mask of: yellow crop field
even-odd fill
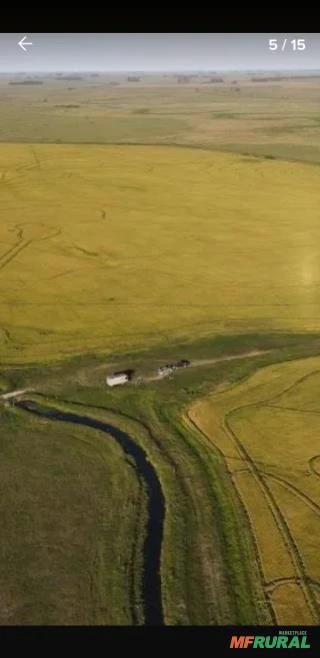
[[[315,624],[319,622],[320,612],[318,591],[320,584],[319,544],[320,530],[320,453],[319,444],[320,422],[320,357],[312,357],[262,368],[249,379],[228,390],[213,393],[192,405],[188,412],[189,417],[223,454],[233,481],[249,519],[251,531],[255,540],[264,588],[273,608],[277,623],[281,624],[308,623]]]
[[[313,625],[314,621],[311,614],[306,607],[306,603],[305,598],[299,586],[293,583],[280,583],[272,593],[272,603],[278,619],[286,619],[286,624],[291,625],[297,624],[297,620],[299,620],[299,625]],[[294,605],[290,605],[292,601],[294,601]]]
[[[279,570],[284,578],[294,578],[295,574],[293,565],[284,540],[273,513],[274,510],[269,506],[263,491],[260,487],[258,481],[248,472],[238,472],[232,477],[243,501],[251,498],[254,502],[254,506],[250,506],[250,521],[251,529],[258,544],[261,562],[266,581],[271,583],[278,578]],[[265,537],[266,527],[268,527],[269,533],[268,542],[264,541]]]
[[[245,156],[166,146],[117,146],[25,144],[2,144],[0,155],[0,356],[2,363],[39,361],[92,350],[110,351],[137,348],[175,339],[185,340],[211,333],[287,330],[318,330],[320,326],[320,169],[314,165],[254,159]]]

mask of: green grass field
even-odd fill
[[[254,551],[249,538],[243,534],[244,517],[235,494],[230,496],[228,475],[221,460],[186,423],[180,411],[192,394],[191,381],[195,390],[204,384],[211,386],[212,380],[224,378],[224,371],[209,369],[188,381],[188,372],[180,374],[187,379],[182,387],[180,381],[164,382],[161,387],[156,383],[148,387],[132,387],[118,391],[106,390],[103,385],[103,360],[86,363],[87,378],[82,377],[85,364],[81,358],[60,366],[29,368],[12,371],[11,385],[39,385],[46,397],[30,394],[35,400],[102,420],[109,420],[128,433],[143,447],[156,468],[166,500],[166,512],[161,561],[162,597],[165,623],[169,625],[243,623],[267,622],[270,618],[257,573],[246,566],[252,563]],[[137,623],[134,619],[141,617],[140,602],[141,590],[139,564],[139,545],[135,564],[130,561],[134,537],[143,535],[144,523],[137,513],[134,493],[138,484],[123,459],[118,462],[108,450],[109,446],[97,432],[58,424],[53,421],[36,421],[25,412],[6,410],[2,425],[10,430],[4,433],[4,446],[8,446],[8,438],[15,436],[15,449],[9,462],[12,471],[16,462],[22,465],[13,473],[28,500],[43,500],[43,507],[33,506],[33,541],[36,546],[42,541],[46,505],[50,506],[51,531],[46,536],[47,543],[59,546],[54,573],[66,572],[65,588],[71,598],[75,596],[72,575],[69,571],[69,559],[79,560],[78,551],[84,551],[90,535],[92,551],[101,536],[101,551],[105,550],[106,558],[97,577],[94,572],[95,564],[88,560],[82,563],[80,582],[93,580],[91,590],[86,590],[72,617],[72,623],[85,623],[83,609],[85,596],[86,616],[93,623]],[[56,503],[52,507],[52,497],[44,491],[43,479],[34,481],[26,467],[23,449],[28,451],[30,462],[35,462],[54,486],[57,461],[63,463],[77,451],[77,464],[62,469],[63,490],[56,499],[73,501],[68,514],[57,515]],[[96,514],[94,527],[84,505],[81,538],[77,533],[78,518],[72,512],[77,503],[73,492],[79,481],[74,479],[75,469],[85,468],[89,461],[81,451],[83,440],[92,464],[87,475],[92,507],[104,507],[109,524]],[[9,623],[19,623],[22,613],[20,606],[29,606],[28,624],[39,618],[36,593],[28,584],[34,577],[32,565],[28,564],[25,573],[25,591],[11,615]],[[25,536],[15,516],[9,518],[6,546],[14,548],[18,535],[20,554],[28,553],[29,535]],[[46,623],[69,620],[65,600],[60,601],[58,608],[47,610]],[[45,557],[37,578],[43,599],[49,597]],[[14,579],[19,580],[20,567],[15,562],[4,580],[7,588]],[[70,524],[70,545],[64,546],[61,528],[62,519]],[[101,472],[102,486],[97,485],[98,502],[89,486],[95,479],[97,470]],[[135,585],[133,605],[127,574],[133,574]],[[103,486],[103,478],[108,478],[109,469],[114,470],[116,480]],[[13,482],[5,482],[3,500],[13,488]],[[3,474],[8,471],[8,460],[4,459],[0,469]],[[51,442],[56,446],[58,458],[52,459]],[[104,594],[106,609],[98,598]],[[43,430],[39,447],[38,427]],[[5,612],[2,623],[7,623],[9,615]],[[3,561],[4,575],[9,554]],[[117,582],[113,588],[109,587],[110,579]],[[126,544],[119,553],[118,542]],[[118,537],[117,523],[121,523],[121,532]],[[17,496],[16,507],[21,506],[21,499]],[[122,477],[131,489],[122,486]],[[17,432],[17,423],[25,430]],[[212,354],[219,347],[212,344]],[[256,598],[262,599],[257,609]],[[242,373],[249,364],[242,364]],[[118,554],[116,565],[113,557]]]
[[[0,625],[123,625],[143,622],[140,602],[141,558],[145,509],[145,495],[135,472],[116,443],[93,429],[88,435],[82,428],[65,425],[54,425],[46,420],[34,419],[28,415],[1,409],[1,424],[5,429],[0,438],[2,498],[1,510],[2,526],[0,581],[1,585]]]
[[[282,360],[289,359],[288,367],[295,373],[303,368],[296,359],[303,356],[304,372],[308,369],[311,354],[319,352],[319,336],[276,335],[272,336],[228,336],[188,344],[189,358],[213,357],[244,352],[249,346],[271,349],[266,355],[179,372],[172,381],[154,382],[147,386],[128,386],[118,390],[106,389],[104,382],[105,375],[111,369],[102,357],[79,358],[53,365],[3,369],[8,389],[19,387],[36,387],[45,397],[32,393],[27,395],[45,404],[109,421],[129,433],[146,452],[156,469],[165,496],[166,511],[161,560],[161,581],[165,623],[169,625],[245,623],[268,623],[289,617],[278,613],[276,602],[282,591],[276,588],[270,609],[269,591],[259,570],[255,545],[250,533],[252,527],[236,487],[230,478],[229,460],[224,458],[224,448],[212,422],[213,442],[203,434],[203,425],[197,421],[201,431],[192,424],[184,411],[196,400],[200,400],[213,389],[221,390],[221,384],[241,390],[238,383],[269,363],[274,363],[271,369],[263,368],[263,387],[275,379]],[[127,562],[129,547],[143,531],[129,491],[130,506],[121,480],[124,476],[134,491],[138,481],[116,447],[117,460],[109,452],[112,447],[98,432],[70,425],[65,427],[52,421],[37,421],[26,412],[7,410],[2,417],[4,453],[1,469],[4,484],[2,501],[12,500],[13,482],[19,481],[21,488],[14,509],[20,509],[22,495],[29,500],[42,500],[42,506],[34,505],[32,530],[34,546],[41,544],[46,523],[46,508],[50,506],[51,532],[47,533],[46,541],[59,547],[54,573],[66,572],[65,589],[74,597],[74,586],[69,569],[70,554],[78,561],[78,551],[86,546],[86,536],[94,534],[93,546],[101,536],[101,548],[109,557],[119,550],[118,535],[121,526],[119,542],[125,542],[116,571],[113,558],[101,564],[100,581],[94,576],[92,591],[85,590],[86,618],[95,623],[113,623],[116,616],[120,623],[136,623],[141,595],[139,560],[125,569],[124,574],[133,573],[135,580],[134,600],[127,580],[125,584],[118,573]],[[103,479],[96,492],[111,524],[107,533],[101,517],[95,517],[94,530],[87,512],[82,518],[82,534],[78,541],[77,529],[80,518],[72,512],[76,505],[74,467],[63,468],[61,497],[74,502],[67,515],[57,514],[60,493],[54,504],[41,479],[30,478],[26,463],[39,463],[39,470],[55,485],[57,462],[67,463],[75,450],[77,454],[77,468],[85,469],[89,458],[92,465],[86,476],[93,508],[99,505],[92,482],[98,469]],[[15,514],[9,517],[3,572],[7,591],[10,583],[19,579],[20,566],[15,561],[7,573],[6,564],[19,536],[20,554],[28,553],[30,536],[23,534]],[[129,364],[139,372],[150,372],[160,360],[172,360],[177,353],[177,346],[116,357],[115,369]],[[39,618],[37,593],[28,584],[35,577],[29,565],[25,572],[25,589],[9,619],[8,612],[3,617],[3,623],[18,623],[21,618],[21,605],[29,606],[29,623]],[[294,577],[286,551],[280,547],[275,530],[271,535],[276,549],[275,557],[270,556],[270,536],[265,551],[269,569],[277,569],[270,580],[278,577],[279,565],[287,565],[289,579]],[[46,619],[49,624],[70,619],[62,601],[56,609],[47,611]],[[49,595],[45,555],[41,553],[42,565],[37,579],[44,599]],[[69,546],[64,545],[61,524],[66,517],[73,531]],[[95,564],[87,560],[80,579],[91,580]],[[268,523],[268,509],[262,495],[260,523]],[[84,623],[82,604],[73,614],[72,623]],[[116,469],[114,486],[103,482],[110,470]],[[99,600],[99,586],[105,592],[106,610]],[[114,588],[103,588],[103,584],[120,578]],[[118,506],[126,504],[126,514],[118,514]],[[90,456],[80,450],[84,439]],[[52,442],[56,447],[58,458],[52,456]],[[8,464],[7,452],[12,443],[15,437]],[[101,464],[100,453],[102,446],[105,465]],[[11,471],[15,481],[4,476]],[[254,499],[258,505],[258,493],[253,490]],[[300,591],[296,591],[296,606]],[[275,390],[271,386],[268,395]]]
[[[194,76],[188,84],[177,84],[176,76],[141,76],[139,83],[128,83],[125,75],[112,76],[102,75],[96,78],[84,75],[81,80],[55,80],[51,77],[43,78],[43,84],[38,86],[18,85],[12,87],[10,76],[0,76],[1,103],[0,108],[0,142],[37,143],[44,142],[108,144],[118,142],[178,144],[241,152],[314,162],[320,162],[319,97],[320,77],[252,83],[251,76],[238,72],[236,85],[227,73],[222,84],[210,84],[208,76]]]

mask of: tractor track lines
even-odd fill
[[[59,278],[73,274],[84,268],[74,268],[76,269],[66,270],[59,273],[46,278],[45,280],[48,281],[55,280]]]
[[[295,584],[301,587],[301,582],[299,578],[291,577],[282,577],[269,581],[265,585],[267,592],[273,592],[277,587],[288,584]],[[320,588],[320,582],[312,578],[307,576],[306,580],[307,580],[308,584]]]
[[[300,587],[301,585],[301,579],[298,577],[280,577],[278,578],[273,580],[266,583],[265,588],[267,592],[273,592],[277,587],[288,584],[295,584]]]
[[[35,149],[31,144],[29,147],[30,150],[35,163],[36,168],[40,169],[41,167],[40,161],[35,151]]]
[[[16,225],[13,230],[15,230],[18,238],[16,242],[5,252],[0,256],[0,270],[4,269],[10,262],[16,258],[16,256],[24,250],[34,242],[38,242],[48,240],[58,236],[62,233],[62,229],[59,227],[53,231],[38,238],[28,239],[24,239],[24,227],[21,225]]]
[[[320,454],[313,456],[309,461],[309,466],[313,473],[318,477],[320,477]],[[319,460],[319,472],[314,466],[314,462],[317,460]]]
[[[2,261],[6,259],[6,257],[9,257],[11,253],[21,245],[23,241],[22,238],[19,238],[17,242],[16,241],[12,247],[11,247],[5,252],[1,255],[0,256],[0,265]]]
[[[10,233],[11,232],[15,232],[18,239],[18,240],[22,240],[23,238],[24,230],[24,226],[26,225],[16,224],[14,226],[8,229]]]
[[[299,378],[292,384],[288,387],[281,391],[280,393],[270,397],[264,400],[260,401],[260,404],[266,404],[272,402],[272,401],[277,399],[294,389],[296,386],[305,381],[316,374],[320,374],[320,370],[316,369],[304,375]],[[250,406],[252,405],[248,405],[246,406]]]
[[[2,332],[4,337],[4,342],[6,343],[13,342],[13,340],[8,329],[6,328],[2,328]]]
[[[78,252],[86,256],[93,257],[98,257],[101,255],[97,252],[93,252],[83,247],[81,247],[77,245],[73,245],[72,248]]]
[[[243,498],[234,480],[234,473],[229,466],[225,455],[221,449],[217,446],[206,432],[201,428],[197,424],[190,414],[190,409],[186,409],[185,415],[190,424],[196,431],[200,433],[212,451],[212,445],[216,449],[224,463],[227,472],[231,480],[242,511],[245,517],[249,530],[250,528],[253,549],[262,587],[265,594],[265,602],[273,623],[276,624],[276,617],[271,600],[267,591],[265,591],[265,583],[266,585],[262,561],[260,555],[259,547],[248,510]],[[244,462],[243,456],[239,455],[238,459]],[[250,472],[249,466],[247,465],[246,471]]]
[[[59,236],[62,234],[62,229],[59,227],[52,232],[53,233],[46,234],[36,239],[34,239],[35,242],[48,240]]]
[[[289,482],[284,478],[267,472],[265,471],[263,475],[267,477],[276,481],[285,488],[289,490],[296,496],[304,502],[318,515],[320,515],[320,505],[313,501],[309,496],[304,493],[294,485]]]
[[[314,594],[309,587],[311,580],[306,573],[304,563],[298,547],[291,533],[286,520],[274,496],[267,483],[267,478],[272,477],[289,490],[290,490],[304,502],[309,505],[316,514],[320,514],[320,506],[296,487],[292,485],[282,478],[261,472],[241,441],[236,433],[232,428],[230,423],[231,417],[244,409],[255,408],[266,406],[275,406],[269,403],[280,398],[284,394],[292,390],[300,383],[319,373],[318,369],[310,372],[297,379],[295,382],[283,390],[278,394],[256,402],[249,404],[242,405],[227,412],[222,423],[222,427],[225,432],[231,439],[235,445],[240,455],[242,455],[258,485],[262,490],[269,508],[281,533],[291,559],[292,564],[297,575],[295,581],[301,588],[307,605],[313,617],[317,619],[317,603]],[[313,462],[320,456],[316,455],[309,462],[311,469],[315,472]],[[263,584],[268,587],[271,583],[266,583],[263,577]],[[278,582],[284,582],[284,579],[277,579]],[[239,382],[239,386],[243,382]]]
[[[280,410],[294,412],[304,414],[311,414],[318,415],[320,414],[320,410],[316,410],[300,409],[296,407],[291,407],[279,405],[268,404],[264,404],[263,406]]]
[[[32,240],[27,240],[18,246],[14,252],[12,248],[10,251],[10,255],[5,259],[3,257],[0,263],[0,270],[4,269],[9,263],[15,259],[17,255],[23,251],[29,246],[32,244]]]
[[[287,548],[293,567],[297,575],[301,580],[301,588],[307,605],[313,617],[318,620],[316,603],[313,595],[309,590],[306,582],[307,578],[302,558],[299,549],[292,536],[285,518],[278,504],[265,479],[261,474],[255,463],[237,435],[232,428],[230,422],[231,416],[243,409],[257,404],[241,406],[228,412],[224,419],[224,426],[225,430],[233,440],[240,453],[242,454],[250,467],[252,475],[263,493],[269,508],[274,518],[276,524],[282,536],[284,543]]]
[[[302,376],[278,394],[253,403],[242,405],[226,413],[222,422],[221,427],[226,434],[232,440],[243,463],[243,467],[247,466],[264,496],[282,537],[296,575],[296,578],[279,578],[272,581],[266,582],[263,571],[259,550],[259,545],[255,535],[248,510],[234,480],[234,474],[227,465],[225,455],[217,448],[225,461],[227,470],[237,490],[238,497],[247,517],[257,555],[257,562],[261,576],[261,580],[268,602],[272,609],[273,618],[276,614],[273,608],[271,595],[275,586],[291,582],[296,584],[301,588],[306,604],[314,619],[318,620],[318,605],[314,592],[310,589],[310,585],[320,586],[318,582],[313,580],[307,575],[302,555],[290,531],[287,521],[280,508],[268,484],[267,479],[272,477],[311,507],[314,512],[319,515],[320,511],[320,506],[296,487],[284,479],[259,470],[258,466],[251,457],[231,425],[232,416],[244,409],[275,406],[269,403],[280,398],[285,393],[289,392],[300,383],[319,373],[318,369]],[[190,421],[207,440],[216,447],[212,439],[203,432],[191,418],[189,411],[187,415]],[[320,455],[316,455],[309,462],[311,470],[319,476],[314,467],[314,462]],[[231,389],[241,385],[242,381],[235,385],[231,385]],[[220,393],[226,393],[226,389]]]
[[[0,256],[0,265],[3,260],[4,260],[11,255],[11,253],[21,245],[23,241],[24,233],[24,229],[21,224],[16,224],[14,227],[9,229],[10,232],[14,231],[16,233],[17,241],[5,252],[1,255]]]
[[[5,185],[7,190],[11,193],[15,200],[16,200],[22,204],[25,200],[20,192],[18,192],[15,186],[13,181],[5,178],[6,179],[2,179],[2,181]]]

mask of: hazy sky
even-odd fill
[[[27,34],[27,40],[33,43],[25,53],[17,44],[25,34],[7,34],[0,34],[0,71],[17,72],[42,71],[168,71],[191,70],[257,70],[320,69],[320,33],[316,34],[236,34],[192,33],[184,34],[146,33],[60,34],[56,33],[42,34]],[[290,40],[299,38],[305,39],[306,47],[303,51],[294,50]],[[269,38],[278,38],[279,46],[275,52],[268,49]],[[283,52],[281,48],[286,37],[287,41]]]

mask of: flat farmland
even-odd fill
[[[214,75],[36,74],[0,75],[0,471],[3,526],[0,573],[0,624],[143,625],[289,624],[318,624],[320,619],[320,573],[318,555],[320,524],[320,405],[317,397],[320,383],[320,131],[319,72],[312,77],[264,78],[248,73]],[[130,367],[134,380],[115,388],[106,386],[106,375]],[[171,377],[157,377],[159,365],[188,358],[191,367],[175,369]]]
[[[65,422],[58,426],[46,419],[35,419],[0,408],[2,430],[0,439],[2,503],[1,508],[2,530],[0,575],[1,587],[0,625],[123,625],[144,622],[140,596],[141,562],[144,533],[144,517],[146,513],[146,497],[136,472],[117,444],[111,437],[94,430],[88,433],[82,428],[69,427]]]
[[[1,313],[0,355],[3,362],[42,360],[98,349],[106,351],[130,349],[178,339],[187,340],[212,333],[293,330],[315,331],[320,329],[320,273],[319,269],[320,243],[319,213],[320,203],[319,167],[308,164],[252,159],[245,156],[166,146],[123,146],[8,144],[2,146],[0,156],[0,210],[2,219],[0,230],[0,271]]]
[[[316,357],[264,368],[243,383],[225,392],[210,396],[194,404],[189,411],[189,417],[213,444],[221,450],[226,460],[231,477],[250,519],[251,532],[255,538],[264,587],[273,608],[278,624],[317,623],[319,616],[318,592],[320,587],[320,575],[318,555],[319,519],[320,512],[319,453],[320,408],[318,397],[320,359]]]
[[[185,80],[176,75],[142,75],[132,83],[125,74],[103,74],[92,76],[84,74],[67,78],[62,76],[38,75],[31,81],[22,76],[0,75],[0,142],[53,143],[93,143],[100,144],[121,143],[176,144],[247,153],[254,155],[313,162],[320,162],[319,72],[312,76],[258,81],[247,73],[239,72],[234,74],[225,74],[213,83],[210,75],[194,75]]]

